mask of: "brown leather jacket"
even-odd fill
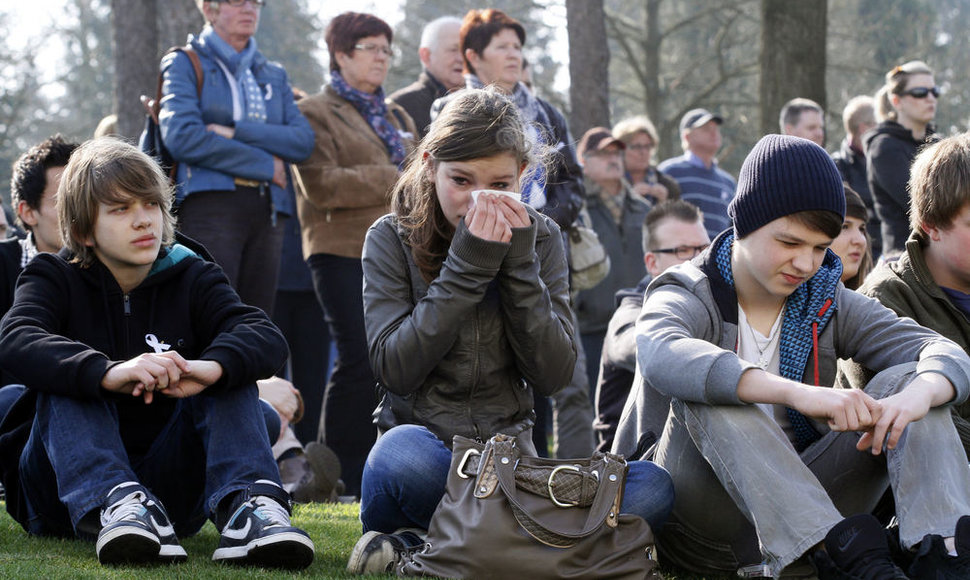
[[[398,168],[390,159],[384,144],[368,123],[351,104],[327,86],[321,93],[300,100],[297,105],[314,130],[316,139],[312,155],[297,166],[302,187],[298,187],[297,208],[301,226],[304,259],[314,254],[324,253],[360,259],[366,230],[380,217],[389,211],[389,193],[399,174]],[[389,103],[387,119],[396,127],[412,136],[416,134],[414,123],[402,107]],[[409,152],[414,146],[413,138],[407,138],[404,145]]]

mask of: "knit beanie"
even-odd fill
[[[842,179],[834,163],[824,149],[809,140],[796,137],[771,134],[763,137],[748,154],[741,168],[736,195],[728,207],[728,215],[732,218],[736,237],[741,238],[778,218],[804,211],[817,210],[832,211],[844,219],[846,205]]]

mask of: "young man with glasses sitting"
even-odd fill
[[[597,438],[597,449],[609,452],[623,407],[634,380],[636,363],[635,323],[643,304],[645,292],[652,279],[669,268],[691,259],[705,250],[711,244],[704,225],[702,212],[692,204],[679,199],[658,204],[646,216],[642,230],[642,245],[644,252],[644,263],[647,273],[635,288],[625,288],[616,293],[615,301],[617,307],[609,323],[601,356],[595,392],[595,413],[594,428]],[[653,390],[656,402],[651,408],[649,435],[642,437],[645,449],[660,436],[667,413],[670,399]]]

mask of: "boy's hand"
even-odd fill
[[[878,401],[881,408],[881,416],[871,429],[867,429],[857,444],[857,449],[864,451],[868,448],[874,456],[880,454],[884,445],[887,449],[895,449],[904,430],[909,423],[922,419],[932,408],[949,402],[955,395],[955,389],[948,379],[937,373],[925,373],[917,376],[901,391]]]
[[[211,360],[193,360],[188,362],[188,369],[176,384],[169,384],[167,388],[160,390],[163,395],[176,398],[184,398],[196,395],[219,380],[223,374],[223,369],[219,363]]]
[[[792,399],[790,406],[807,416],[825,420],[832,431],[863,431],[871,429],[881,417],[880,403],[862,390],[807,387],[797,391]]]
[[[107,391],[130,394],[134,397],[143,397],[146,404],[152,403],[154,390],[163,390],[177,384],[182,376],[189,371],[189,363],[180,355],[172,350],[161,354],[151,353],[146,353],[112,367],[106,372],[101,382],[101,386]]]

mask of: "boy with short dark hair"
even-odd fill
[[[9,511],[33,535],[97,536],[96,553],[103,564],[183,561],[187,556],[176,536],[196,533],[209,517],[222,534],[215,561],[301,569],[311,564],[315,548],[306,533],[290,525],[288,495],[283,491],[258,402],[256,380],[271,376],[286,358],[285,340],[261,310],[243,304],[220,269],[174,239],[171,188],[157,164],[134,147],[109,137],[84,143],[71,157],[58,190],[58,213],[65,250],[61,255],[41,254],[29,262],[20,279],[13,306],[0,325],[0,366],[22,379],[29,389],[0,425],[0,451]],[[28,422],[29,439],[12,453],[12,431]]]
[[[638,423],[643,389],[650,386],[672,397],[670,413],[654,459],[672,475],[677,492],[673,514],[657,538],[661,559],[699,573],[733,573],[746,565],[762,565],[774,576],[808,552],[821,579],[969,578],[970,571],[970,477],[947,405],[965,401],[970,391],[970,358],[955,344],[841,285],[841,262],[828,248],[844,222],[845,202],[841,177],[825,151],[807,140],[770,134],[759,141],[742,165],[738,193],[729,209],[734,229],[723,232],[700,259],[670,269],[653,281],[637,325],[639,375],[616,437],[614,451],[629,453],[636,445],[636,430],[623,430],[624,422]],[[884,530],[870,512],[890,485],[896,498],[901,558],[894,564]],[[833,389],[837,359],[851,357],[880,372],[861,390]]]
[[[899,259],[885,263],[870,273],[859,292],[876,299],[899,315],[908,317],[952,340],[970,353],[970,171],[970,134],[964,133],[928,146],[917,156],[911,168],[909,185],[911,234]],[[953,419],[966,454],[970,459],[970,403],[952,406]],[[840,369],[853,387],[865,385],[874,373],[855,362],[840,363]]]

